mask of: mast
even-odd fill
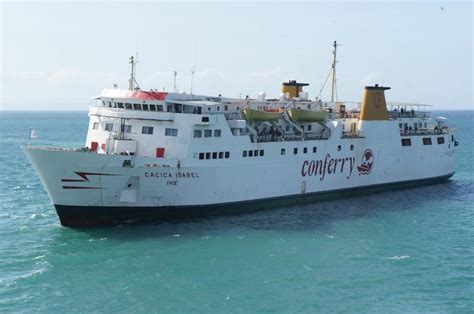
[[[131,65],[131,72],[129,82],[129,90],[134,90],[135,74],[135,64],[134,57],[132,56],[128,59],[130,60],[129,62]]]
[[[174,71],[174,85],[173,89],[174,93],[177,93],[177,86],[176,82],[177,78],[177,71]]]
[[[138,63],[138,61],[135,61],[134,57],[132,56],[128,59],[130,60],[129,62],[131,65],[131,72],[129,82],[129,90],[135,90],[136,88],[140,89],[139,85],[137,82],[135,77],[136,73],[136,63]]]
[[[337,46],[338,46],[336,41],[334,41],[333,46],[333,54],[332,73],[332,81],[331,98],[331,102],[337,101],[337,96],[336,75],[337,51]]]

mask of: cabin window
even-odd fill
[[[404,139],[401,139],[402,146],[411,146],[411,139],[407,138],[402,138]]]
[[[153,127],[147,126],[143,126],[142,129],[142,134],[149,134],[149,135],[153,134]]]
[[[248,152],[248,156],[251,157],[253,157],[253,150],[249,150]]]
[[[242,155],[243,157],[247,157],[247,152],[248,151],[244,150]]]
[[[303,149],[303,153],[306,154],[308,149],[306,148],[308,147],[304,147]]]
[[[112,131],[113,129],[113,123],[106,123],[105,127],[105,131]]]
[[[264,150],[260,150],[260,156],[264,156]]]
[[[102,101],[103,106],[106,106],[106,102],[104,101]]]
[[[212,137],[212,130],[204,130],[204,137]]]
[[[288,133],[290,130],[290,126],[288,125],[286,125],[285,129]]]
[[[132,127],[132,125],[124,125],[123,128],[123,132],[126,133],[131,133]]]
[[[214,129],[214,137],[221,137],[221,130],[220,129],[216,129],[215,131]]]
[[[172,128],[166,128],[165,131],[165,136],[172,136],[177,137],[178,133],[178,129]]]
[[[163,110],[163,105],[156,105],[156,109],[158,109],[156,111],[162,112]]]
[[[424,126],[424,128],[427,128],[427,123],[425,121]]]
[[[212,155],[212,159],[217,159],[218,153],[217,152],[213,152]]]
[[[440,144],[444,144],[445,142],[445,141],[444,137],[437,137],[437,143]]]
[[[94,122],[93,127],[94,130],[97,130],[99,127],[99,123],[98,122]]]
[[[108,105],[108,107],[112,107],[112,104],[109,100]]]
[[[423,138],[423,145],[432,145],[432,143],[431,138]]]
[[[202,160],[204,159],[205,155],[204,153],[199,153],[199,159]]]
[[[149,110],[152,111],[156,111],[156,105],[152,104],[149,105]]]
[[[202,130],[194,130],[194,138],[201,138],[202,136]]]
[[[125,108],[131,110],[132,108],[132,104],[130,103],[125,103]]]
[[[225,152],[219,152],[219,159],[223,159],[224,153]]]
[[[402,129],[402,123],[399,123],[399,128]]]
[[[144,111],[149,111],[149,107],[148,104],[143,104],[142,107]]]
[[[308,131],[311,131],[312,129],[312,125],[308,125],[307,128]]]
[[[118,108],[124,108],[124,104],[120,102],[118,102],[117,105]]]
[[[258,157],[259,151],[258,150],[254,150],[254,157]]]
[[[202,117],[201,121],[204,122],[209,122],[209,117]]]
[[[317,147],[313,147],[313,153],[316,153],[317,151]]]
[[[350,146],[350,150],[353,151],[354,149],[354,145],[351,144]]]
[[[206,159],[211,159],[211,153],[210,152],[206,152]]]
[[[341,151],[342,148],[341,145],[338,145],[338,146],[337,150],[340,151]]]
[[[285,155],[286,152],[284,148],[282,148],[281,151],[281,155]]]
[[[454,135],[451,135],[451,142],[454,142]]]
[[[296,155],[298,153],[298,149],[296,148],[294,148],[293,153]]]
[[[228,152],[225,152],[225,157],[227,160],[230,156],[230,152],[226,151]]]
[[[228,105],[225,105],[224,108],[225,111],[229,110],[228,109]]]
[[[133,104],[133,109],[136,110],[141,110],[141,104]]]

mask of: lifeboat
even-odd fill
[[[247,121],[276,121],[280,119],[281,119],[282,114],[282,110],[280,109],[271,109],[263,111],[251,109],[250,108],[246,108],[241,110]]]
[[[327,112],[325,111],[318,111],[299,109],[288,109],[288,114],[292,121],[301,122],[324,122],[327,116]]]

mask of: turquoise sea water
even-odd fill
[[[87,113],[29,112],[0,112],[0,125],[0,312],[273,312],[439,312],[472,313],[474,308],[474,111],[451,111],[432,114],[446,116],[450,125],[458,128],[457,173],[448,183],[439,185],[285,208],[233,217],[218,217],[188,222],[116,227],[81,231],[61,227],[48,197],[19,147],[26,142],[29,127],[36,128],[39,137],[34,144],[80,146],[84,144],[88,121]]]

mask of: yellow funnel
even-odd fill
[[[366,86],[364,92],[361,106],[360,119],[363,120],[388,120],[388,116],[386,102],[385,98],[384,91],[390,89],[390,87],[384,87],[376,85],[374,86]]]

